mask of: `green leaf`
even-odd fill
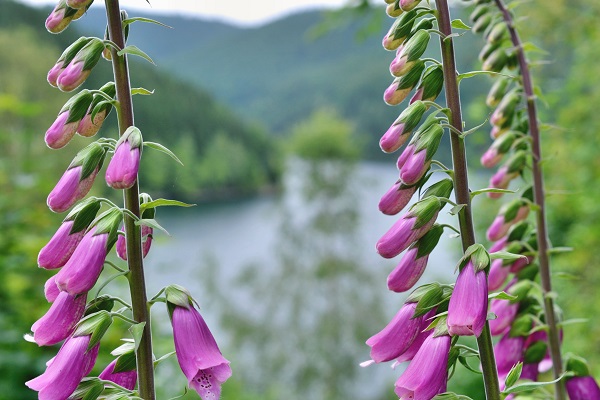
[[[496,72],[492,71],[470,71],[472,72],[463,73],[458,75],[457,80],[460,83],[461,80],[479,75],[501,76],[509,77],[515,79],[515,77],[511,75]]]
[[[585,318],[572,318],[574,319],[570,319],[563,321],[559,322],[558,325],[560,327],[567,325],[577,324],[584,323],[588,323],[589,321],[589,319]]]
[[[132,88],[131,90],[131,94],[134,95],[150,95],[154,94],[154,90],[151,91],[142,87],[138,88]]]
[[[484,188],[486,189],[482,189],[471,192],[470,196],[472,200],[475,196],[477,196],[486,193],[505,193],[503,194],[512,193],[516,193],[517,191],[510,190],[506,189],[490,188]]]
[[[512,301],[517,300],[518,296],[514,296],[502,291],[503,292],[498,292],[488,295],[488,300],[495,299]]]
[[[161,206],[167,206],[188,207],[192,207],[197,205],[195,204],[190,204],[175,200],[165,199],[160,198],[149,202],[144,203],[140,205],[140,212],[143,213],[146,209],[155,208]]]
[[[144,142],[144,146],[146,146],[164,153],[168,155],[182,166],[184,165],[176,155],[170,150],[166,147],[161,144],[153,142],[149,142],[148,141]]]
[[[134,340],[134,349],[136,353],[138,349],[144,332],[144,328],[146,324],[146,321],[133,325],[129,328],[129,331],[132,335]]]
[[[117,52],[118,55],[121,56],[125,54],[129,54],[138,56],[143,58],[155,65],[154,61],[144,52],[137,47],[133,45],[128,45],[130,46],[127,46],[123,49]]]
[[[141,219],[135,222],[135,224],[139,226],[144,225],[152,228],[161,230],[169,236],[170,236],[169,232],[159,224],[156,220],[152,219]]]
[[[457,215],[466,205],[464,204],[459,204],[455,206],[454,206],[450,209],[449,214],[453,215]]]
[[[453,33],[449,35],[445,36],[443,40],[445,41],[455,37],[459,37],[464,35],[465,33],[465,32],[463,33]]]
[[[154,368],[167,359],[177,353],[174,351],[172,352],[170,352],[155,360],[153,364],[154,366]]]
[[[461,364],[467,369],[470,371],[480,375],[483,373],[480,371],[475,369],[469,365],[465,357],[463,356],[459,356],[458,359]]]
[[[460,19],[456,19],[452,21],[451,24],[452,27],[458,29],[469,30],[472,28],[467,25],[461,20]]]
[[[514,385],[518,380],[521,375],[523,364],[522,362],[518,362],[517,364],[512,367],[507,376],[505,380],[505,387],[510,387]]]
[[[131,24],[135,22],[141,22],[154,24],[162,26],[170,29],[174,29],[172,27],[158,21],[152,19],[140,17],[136,17],[132,18],[129,18],[122,21],[123,25],[125,26]],[[148,4],[150,4],[149,2],[148,0]]]
[[[534,44],[530,42],[526,42],[522,44],[522,49],[526,52],[535,52],[543,54],[549,54],[549,52],[545,50],[540,48]]]
[[[492,260],[497,259],[507,260],[513,262],[519,259],[524,258],[528,258],[524,255],[520,254],[516,254],[505,251],[497,251],[499,252],[490,253],[490,256]]]
[[[484,122],[479,125],[472,128],[462,133],[461,136],[463,138],[470,134],[475,132],[485,125],[488,121],[487,117]]]
[[[572,247],[554,247],[548,250],[549,255],[550,254],[558,254],[562,253],[571,252],[574,250]]]
[[[533,390],[540,387],[549,385],[557,382],[566,377],[572,375],[569,373],[564,373],[558,378],[554,380],[546,382],[529,382],[520,384],[507,388],[501,393],[506,394],[516,393]]]

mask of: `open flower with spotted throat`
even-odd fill
[[[176,285],[170,285],[165,290],[166,298],[173,329],[174,340],[176,353],[179,364],[189,383],[190,387],[197,391],[203,400],[215,400],[220,398],[221,386],[232,374],[230,363],[221,353],[213,336],[201,315],[194,306],[194,302],[187,290]]]

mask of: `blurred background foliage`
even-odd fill
[[[336,214],[345,207],[336,203],[339,199],[352,200],[343,179],[364,159],[382,159],[376,142],[400,111],[382,104],[381,95],[390,80],[386,69],[391,57],[379,47],[380,36],[391,22],[363,3],[359,8],[332,13],[310,12],[290,16],[258,28],[242,28],[216,22],[173,17],[158,18],[177,29],[161,30],[155,26],[133,26],[131,41],[154,57],[160,68],[133,61],[133,84],[157,91],[152,97],[135,97],[137,123],[150,140],[162,142],[178,154],[187,168],[180,168],[170,159],[149,149],[144,154],[141,172],[145,192],[197,202],[262,195],[280,187],[285,168],[296,165],[290,158],[309,160],[301,167],[312,185],[296,187],[300,195],[319,204],[312,219],[282,227],[286,239],[305,251],[314,251],[314,263],[287,253],[284,245],[277,257],[285,268],[259,280],[252,266],[240,273],[243,290],[260,294],[266,284],[281,296],[262,299],[266,311],[284,299],[285,308],[321,307],[310,338],[323,338],[317,343],[306,343],[307,338],[297,334],[264,353],[270,361],[261,374],[288,374],[281,379],[297,391],[325,399],[349,397],[343,386],[356,376],[353,354],[329,354],[346,333],[352,343],[362,342],[384,322],[374,289],[366,298],[356,295],[352,304],[331,304],[317,296],[308,300],[302,297],[303,285],[314,284],[323,296],[334,290],[347,290],[337,284],[345,280],[370,280],[347,251],[317,251],[326,236],[335,243],[353,235],[352,212]],[[56,349],[41,349],[21,339],[35,320],[47,310],[41,287],[50,274],[35,268],[37,253],[56,229],[62,217],[49,212],[43,200],[85,139],[78,138],[58,155],[44,146],[42,136],[68,97],[46,84],[45,75],[65,47],[80,35],[103,35],[102,11],[94,9],[62,35],[50,35],[42,28],[47,12],[7,0],[0,0],[0,225],[0,377],[0,399],[35,398],[21,383],[38,374]],[[587,356],[597,377],[600,373],[600,325],[595,317],[600,301],[596,294],[600,279],[600,194],[598,145],[600,89],[600,3],[596,0],[554,0],[551,4],[535,0],[524,2],[516,9],[521,35],[549,52],[532,56],[539,63],[533,74],[545,97],[540,101],[543,121],[548,124],[543,139],[552,243],[575,248],[573,252],[554,257],[555,287],[566,318],[589,318],[589,323],[565,326],[565,349]],[[274,326],[261,325],[269,313],[255,320],[246,320],[234,309],[226,310],[223,325],[232,335],[232,346],[252,347],[239,332],[250,332],[276,343],[294,322],[293,314],[283,315]],[[250,374],[247,382],[240,377],[223,389],[226,397],[245,400],[282,398],[292,388],[255,384],[259,378]],[[462,89],[468,127],[476,125],[486,117],[482,101],[490,82],[482,77],[464,82]],[[289,346],[306,348],[306,357],[326,354],[330,364],[284,371],[281,355]],[[459,70],[479,69],[473,49],[483,44],[468,33],[457,40]],[[469,136],[471,167],[477,174],[479,153],[490,143],[486,130]],[[85,84],[92,89],[111,78],[109,63],[102,63]],[[489,202],[475,203],[483,229],[493,213]],[[333,322],[334,315],[353,327],[346,332]],[[107,136],[117,128],[113,116],[103,129]],[[334,230],[328,220],[333,215],[343,222]],[[466,21],[464,9],[457,6],[452,12]],[[95,194],[114,195],[96,184]],[[286,279],[294,279],[296,290],[283,285]],[[168,350],[170,338],[157,346]],[[437,53],[437,46],[430,46],[431,57]],[[439,151],[443,162],[448,147]],[[109,339],[116,346],[118,336]]]

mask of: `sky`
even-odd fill
[[[309,9],[338,7],[345,4],[348,0],[150,0],[151,6],[144,0],[120,0],[121,7],[130,10],[136,9],[149,12],[166,13],[172,13],[182,15],[187,15],[220,20],[245,26],[256,26],[296,12]],[[58,0],[19,0],[30,5],[49,5],[56,4]],[[96,3],[104,3],[97,0]]]

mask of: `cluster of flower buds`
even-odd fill
[[[92,69],[98,62],[105,48],[104,42],[100,39],[94,38],[81,37],[64,51],[55,64],[48,73],[47,78],[50,85],[57,87],[62,91],[69,92],[80,86],[87,78],[90,74]]]
[[[59,33],[66,29],[72,21],[81,18],[94,1],[92,0],[60,0],[46,20],[45,25],[46,29],[51,33]]]

